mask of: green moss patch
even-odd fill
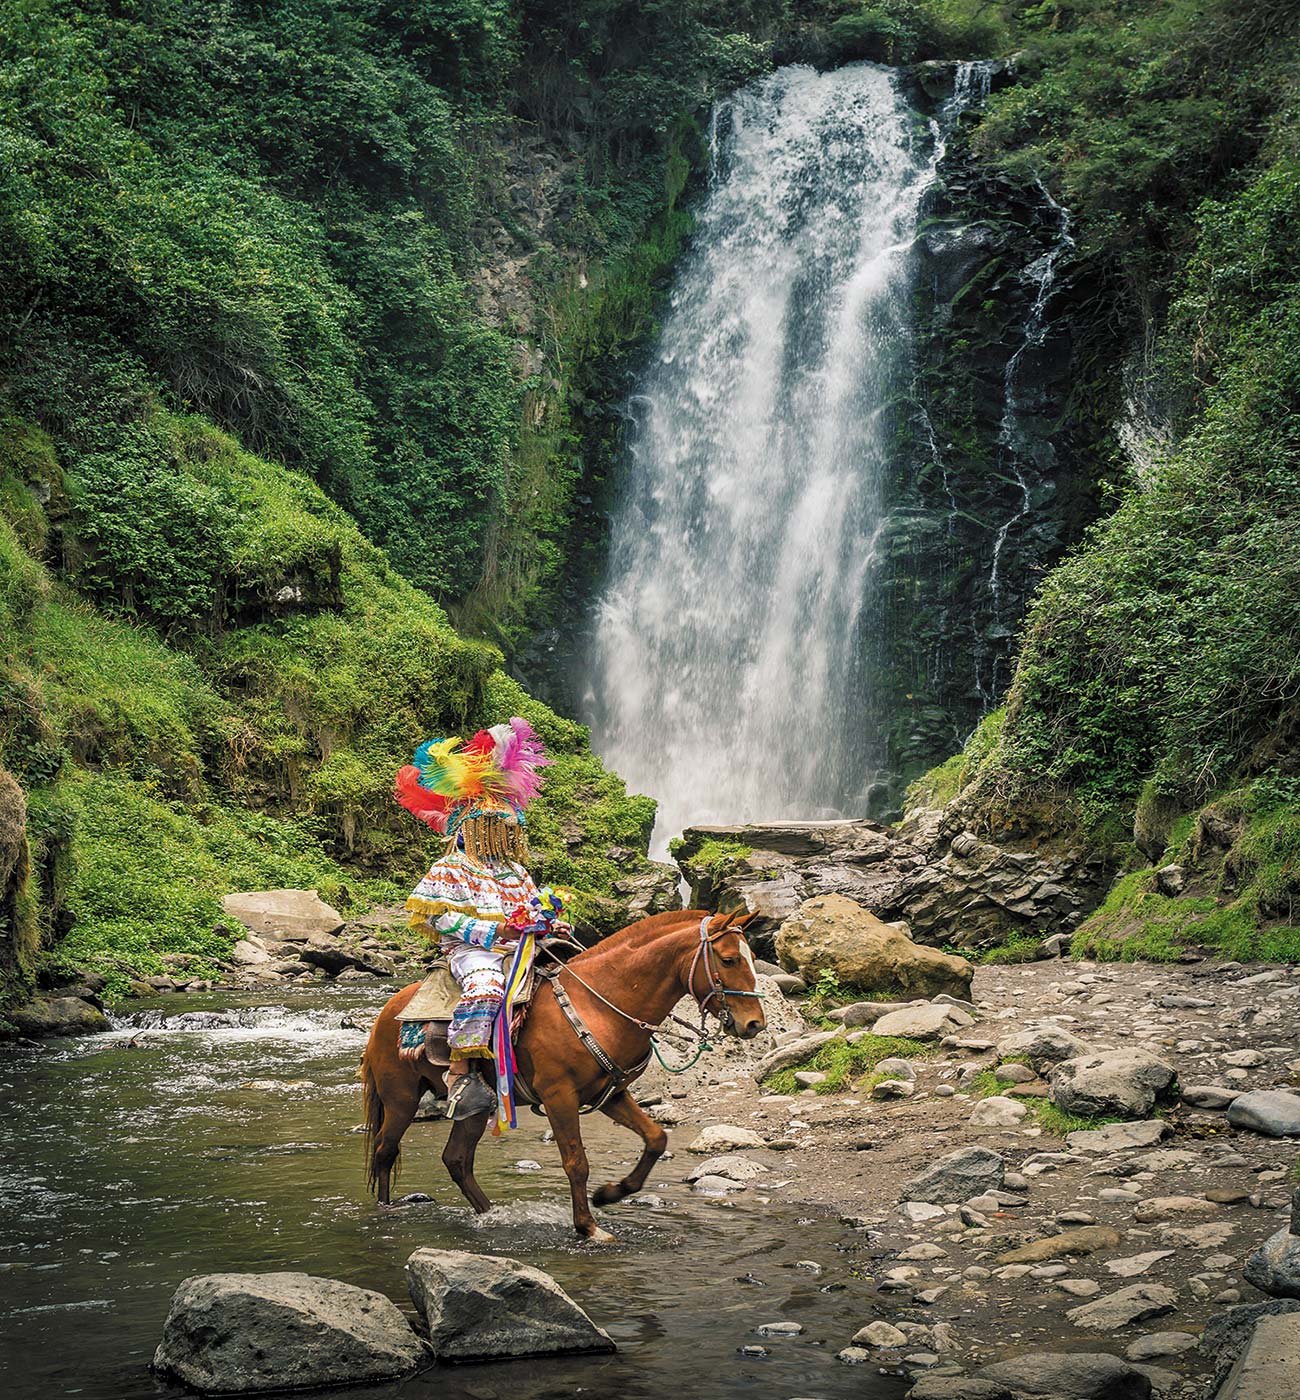
[[[917,1059],[935,1056],[938,1052],[934,1045],[906,1038],[878,1036],[867,1034],[851,1045],[845,1038],[824,1043],[805,1063],[776,1072],[764,1082],[774,1092],[785,1094],[799,1092],[799,1087],[794,1078],[796,1072],[810,1070],[823,1071],[828,1077],[815,1087],[818,1094],[830,1094],[848,1087],[862,1087],[857,1081],[871,1073],[882,1060],[893,1058]]]

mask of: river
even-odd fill
[[[582,1394],[660,1400],[665,1396],[898,1400],[903,1381],[836,1361],[836,1353],[872,1315],[865,1238],[831,1217],[813,1215],[751,1189],[737,1201],[700,1198],[683,1185],[691,1128],[677,1130],[678,1157],[661,1163],[648,1188],[664,1205],[626,1203],[602,1214],[621,1242],[604,1252],[576,1244],[569,1223],[567,1186],[542,1120],[530,1117],[506,1142],[484,1141],[478,1175],[500,1207],[476,1221],[441,1169],[442,1124],[416,1124],[407,1137],[402,1190],[428,1192],[433,1201],[384,1212],[365,1193],[361,1176],[360,1090],[354,1075],[365,1035],[344,1022],[370,1016],[383,999],[374,991],[311,988],[265,1001],[226,994],[135,1009],[109,1034],[0,1052],[0,1368],[9,1400],[74,1395],[94,1400],[183,1395],[147,1371],[173,1291],[183,1278],[204,1272],[301,1270],[376,1289],[407,1307],[401,1264],[421,1244],[519,1256],[553,1274],[617,1341],[617,1354],[431,1370],[402,1384],[346,1390],[346,1396],[438,1397],[442,1400],[526,1400]],[[587,1121],[593,1183],[622,1174],[635,1155],[635,1139],[601,1119]],[[805,1331],[793,1339],[758,1337],[754,1328],[777,1319],[798,1321]],[[824,1266],[820,1277],[796,1266],[809,1258]],[[764,1345],[767,1356],[741,1357],[745,1345]]]

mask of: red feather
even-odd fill
[[[445,833],[450,803],[447,799],[424,788],[420,782],[420,770],[412,765],[405,765],[396,773],[394,796],[396,801],[421,821],[440,833]]]

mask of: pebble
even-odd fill
[[[956,1092],[955,1088],[947,1084],[939,1084],[933,1091],[935,1097],[940,1098],[946,1098],[953,1097]]]
[[[515,1168],[521,1172],[529,1172],[542,1170],[542,1166],[539,1162],[529,1159],[520,1159],[515,1162]]]
[[[811,1274],[815,1277],[821,1276],[824,1271],[822,1265],[815,1261],[811,1260],[801,1260],[796,1262],[794,1267],[799,1270],[807,1272]]]
[[[1100,1291],[1100,1284],[1093,1280],[1084,1278],[1059,1278],[1054,1281],[1056,1286],[1072,1296],[1082,1298],[1088,1298],[1096,1296]]]
[[[797,1322],[781,1320],[763,1324],[755,1328],[756,1335],[766,1337],[792,1337],[801,1334],[805,1328]]]
[[[749,1344],[739,1347],[738,1351],[741,1356],[755,1358],[769,1356],[769,1350],[765,1347],[755,1344]]]
[[[837,1360],[846,1365],[857,1365],[867,1363],[871,1358],[870,1352],[865,1348],[858,1346],[848,1346],[837,1353]]]

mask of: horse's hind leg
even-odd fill
[[[412,1082],[399,1085],[386,1085],[382,1100],[382,1118],[373,1139],[372,1150],[373,1154],[372,1167],[379,1205],[390,1205],[391,1185],[400,1152],[401,1139],[415,1118],[422,1092],[422,1085],[418,1078]]]
[[[454,1122],[442,1155],[442,1161],[452,1179],[472,1205],[476,1213],[482,1214],[490,1209],[491,1204],[474,1177],[474,1159],[477,1146],[489,1124],[490,1112]]]
[[[592,1196],[592,1203],[598,1207],[611,1205],[642,1189],[654,1165],[667,1148],[668,1136],[664,1129],[646,1114],[626,1090],[612,1097],[600,1110],[613,1121],[633,1131],[643,1140],[644,1148],[633,1170],[619,1182],[602,1185]]]

